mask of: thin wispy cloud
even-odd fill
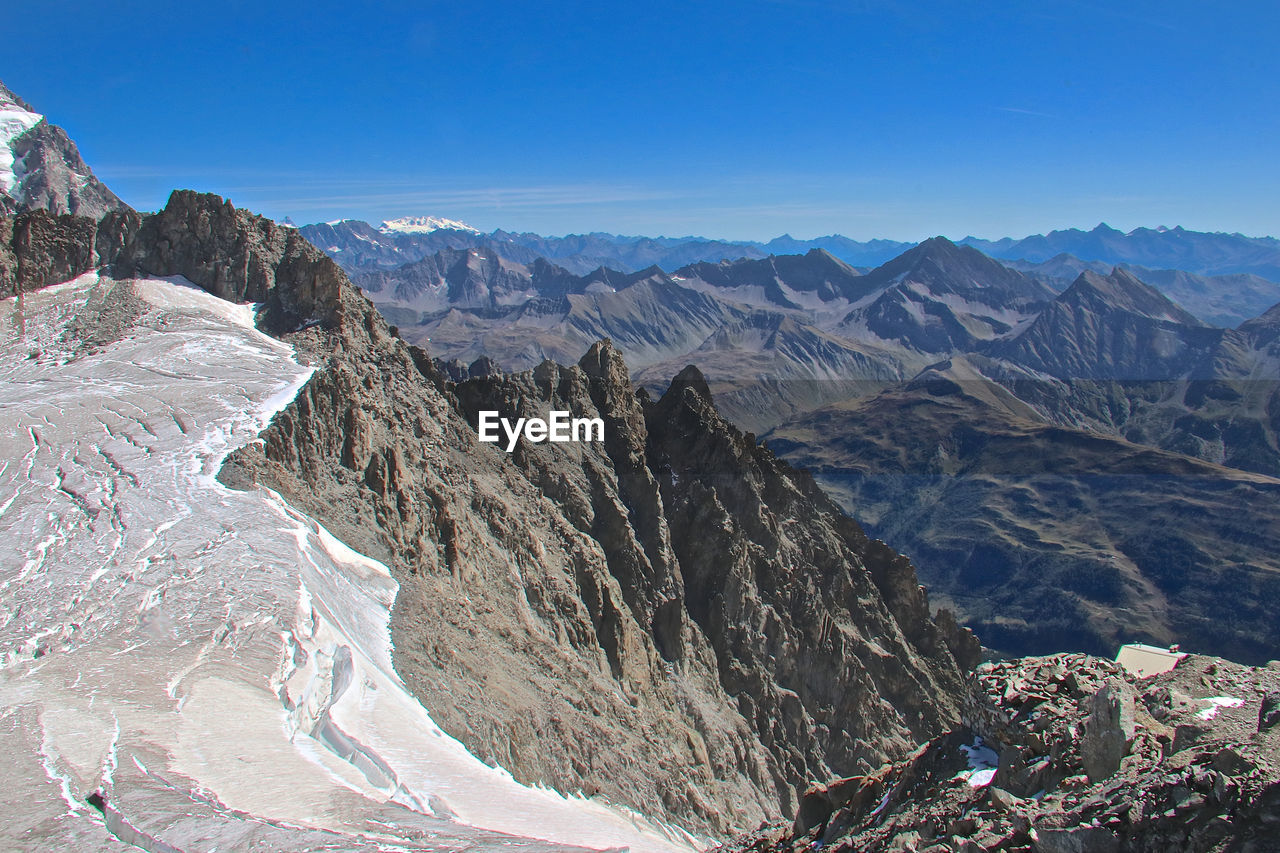
[[[1014,107],[995,107],[996,110],[1008,113],[1056,119],[1060,117],[1056,115],[1040,111]]]
[[[228,186],[227,191],[233,193],[274,193],[285,189],[289,194],[260,199],[260,202],[282,207],[313,206],[339,206],[356,208],[409,206],[416,209],[427,207],[443,209],[462,208],[489,208],[502,209],[575,207],[633,202],[675,201],[688,195],[677,191],[622,186],[592,185],[496,186],[451,190],[417,189],[394,191],[370,191],[368,186],[348,192],[300,192],[298,187]]]

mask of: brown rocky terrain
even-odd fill
[[[1170,672],[1139,680],[1111,661],[1074,654],[983,664],[971,678],[972,698],[965,710],[965,725],[921,748],[906,761],[885,765],[872,773],[815,786],[805,793],[795,824],[763,828],[730,849],[760,851],[819,849],[835,851],[1024,851],[1038,853],[1118,853],[1124,851],[1274,851],[1280,849],[1280,662],[1254,669],[1211,657],[1189,656]]]

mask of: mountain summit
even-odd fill
[[[1018,336],[993,348],[991,352],[1027,367],[1064,379],[1179,379],[1195,368],[1221,337],[1222,330],[1207,326],[1127,271],[1118,268],[1106,277],[1087,270]]]
[[[76,146],[61,128],[51,124],[0,82],[0,213],[44,210],[54,214],[70,213],[97,219],[107,212],[127,210],[127,206],[97,179],[81,157]]]
[[[383,221],[378,230],[385,234],[428,234],[441,230],[457,231],[475,234],[481,233],[478,229],[457,220],[429,217],[406,217]]]

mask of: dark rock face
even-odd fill
[[[146,218],[116,264],[121,275],[142,274],[160,276],[181,275],[215,295],[234,302],[265,302],[263,327],[275,331],[291,331],[308,324],[335,322],[339,288],[346,279],[338,266],[299,235],[295,229],[278,226],[270,220],[238,209],[216,196],[183,190],[173,192],[164,210]]]
[[[97,220],[70,214],[53,214],[43,209],[0,218],[0,297],[10,296],[69,280],[89,271],[114,264],[130,234],[137,229],[140,218],[131,210],[114,211]]]
[[[977,672],[964,716],[969,726],[940,737],[905,760],[869,774],[816,785],[807,792],[796,824],[763,829],[728,846],[732,851],[793,851],[810,845],[843,853],[909,850],[1099,851],[1275,851],[1280,815],[1280,733],[1258,733],[1252,722],[1280,679],[1280,667],[1251,668],[1208,657],[1185,658],[1172,672],[1137,680],[1112,662],[1080,655],[1057,655],[982,665]],[[1103,729],[1120,732],[1113,745],[1131,741],[1123,760],[1107,762],[1107,773],[1096,776],[1085,768],[1097,758],[1090,743],[1100,722]],[[965,751],[976,738],[999,759],[994,779],[974,779]],[[1214,703],[1229,696],[1237,705]],[[1133,703],[1126,724],[1124,703]]]
[[[879,542],[871,542],[805,475],[792,470],[727,423],[716,413],[704,378],[692,367],[681,373],[658,403],[636,399],[620,355],[607,344],[594,346],[573,371],[547,363],[530,373],[465,382],[455,390],[469,421],[482,409],[496,409],[509,418],[536,414],[540,407],[600,412],[606,423],[603,451],[584,456],[585,476],[565,470],[561,449],[529,446],[513,458],[554,503],[585,507],[574,523],[602,545],[609,571],[622,587],[621,617],[632,619],[665,662],[678,671],[703,671],[710,652],[716,667],[700,676],[719,685],[755,736],[750,746],[785,792],[814,777],[822,766],[874,766],[884,752],[906,749],[926,731],[935,731],[946,715],[936,700],[952,691],[950,677],[927,662],[951,657],[908,562]],[[616,674],[627,668],[616,641],[605,646]]]

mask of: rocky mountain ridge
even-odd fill
[[[593,348],[575,370],[544,364],[530,373],[472,379],[451,388],[423,355],[390,335],[375,312],[351,293],[340,330],[329,363],[265,437],[265,444],[230,461],[231,470],[270,485],[325,518],[336,532],[397,568],[403,590],[393,630],[401,673],[459,737],[529,781],[596,791],[715,832],[747,824],[789,800],[792,786],[832,765],[871,762],[874,754],[901,751],[919,732],[941,725],[956,682],[948,644],[929,618],[906,563],[874,569],[895,556],[865,540],[811,483],[804,486],[720,420],[692,379],[647,409],[634,397],[621,356],[607,344]],[[479,443],[462,415],[481,402],[512,416],[548,406],[605,417],[606,445],[520,446],[511,456]],[[675,526],[668,503],[693,488],[711,517],[694,531]],[[660,438],[667,423],[684,430],[666,493],[652,457],[671,459]],[[821,546],[783,546],[778,526],[784,517],[819,532]],[[800,650],[833,644],[840,649],[820,675]],[[872,602],[885,593],[888,609],[843,616],[840,601]],[[785,572],[795,591],[784,594],[757,578],[764,572]],[[568,745],[564,754],[550,756],[536,747],[548,740]],[[495,654],[511,663],[501,677],[487,665]],[[378,386],[360,386],[359,375],[382,375]],[[899,650],[885,658],[869,650],[884,644]],[[723,536],[706,540],[707,523],[723,529]],[[881,697],[901,689],[900,709]],[[837,713],[849,701],[860,703],[858,714]],[[688,455],[705,441],[707,459]],[[839,734],[857,720],[855,738]],[[958,632],[950,642],[968,648]],[[659,748],[652,761],[635,760]],[[297,333],[314,341],[319,330]]]

